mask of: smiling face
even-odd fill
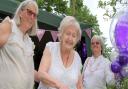
[[[73,26],[67,26],[69,27],[65,28],[60,38],[62,47],[66,49],[73,49],[76,44],[78,39],[78,34],[77,36],[78,32],[77,29]]]
[[[25,26],[27,27],[26,31],[30,29],[34,24],[36,19],[37,19],[37,13],[36,8],[34,4],[28,4],[27,6],[23,8],[20,12],[21,24],[27,25]]]
[[[101,48],[101,43],[98,39],[94,38],[91,40],[91,48],[94,55],[99,54],[101,54],[102,46]]]

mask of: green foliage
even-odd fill
[[[107,89],[116,89],[115,85],[107,85]]]
[[[107,11],[103,14],[106,16],[111,18],[111,17],[115,15],[116,11],[116,6],[117,2],[116,4],[117,0],[113,0],[105,1],[99,0],[98,5],[98,7],[106,10]]]
[[[121,82],[121,89],[128,89],[128,78],[123,78]]]
[[[107,44],[105,44],[105,48],[103,54],[106,58],[110,59],[110,55],[111,53],[112,47],[107,47]]]
[[[37,0],[38,5],[40,9],[45,10],[49,12],[52,12],[63,15],[72,15],[77,18],[77,20],[81,22],[86,23],[91,26],[91,27],[95,29],[95,34],[101,35],[102,33],[99,28],[97,17],[92,15],[87,7],[88,6],[83,5],[83,0],[70,0],[70,2],[65,0]],[[74,8],[75,10],[72,9]],[[73,4],[74,3],[76,4]]]
[[[36,0],[38,5],[40,9],[50,12],[59,13],[64,14],[66,12],[67,8],[67,1],[63,0]]]
[[[124,78],[121,80],[120,87],[116,88],[116,86],[112,85],[114,86],[107,86],[107,89],[128,89],[128,77],[126,78]],[[119,85],[118,84],[118,86],[119,86]]]
[[[105,16],[110,17],[110,18],[114,16],[117,11],[116,5],[117,6],[118,5],[123,6],[127,6],[128,5],[128,1],[126,0],[111,0],[107,1],[109,0],[105,1],[99,0],[98,3],[98,7],[106,10],[106,12],[104,14]]]

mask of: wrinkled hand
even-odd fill
[[[60,83],[58,89],[69,89],[69,87],[67,85]]]

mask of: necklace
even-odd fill
[[[95,72],[98,68],[100,66],[100,62],[99,59],[93,59],[96,61],[93,61],[92,57],[89,61],[88,59],[87,66],[88,70],[91,72]],[[96,62],[96,66],[95,64]],[[98,63],[97,64],[97,62],[98,62]],[[94,67],[94,65],[95,65],[95,66]]]
[[[71,60],[70,61],[71,57],[71,54],[72,56],[71,51],[67,56],[65,55],[66,56],[62,56],[62,62],[63,64],[66,68],[70,66],[69,65]]]

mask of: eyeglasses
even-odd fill
[[[30,16],[34,16],[32,17],[37,18],[37,14],[32,11],[33,10],[27,9],[25,10],[27,10],[27,14]]]
[[[95,45],[93,44],[99,45],[101,43],[97,42],[93,42],[90,44]]]

